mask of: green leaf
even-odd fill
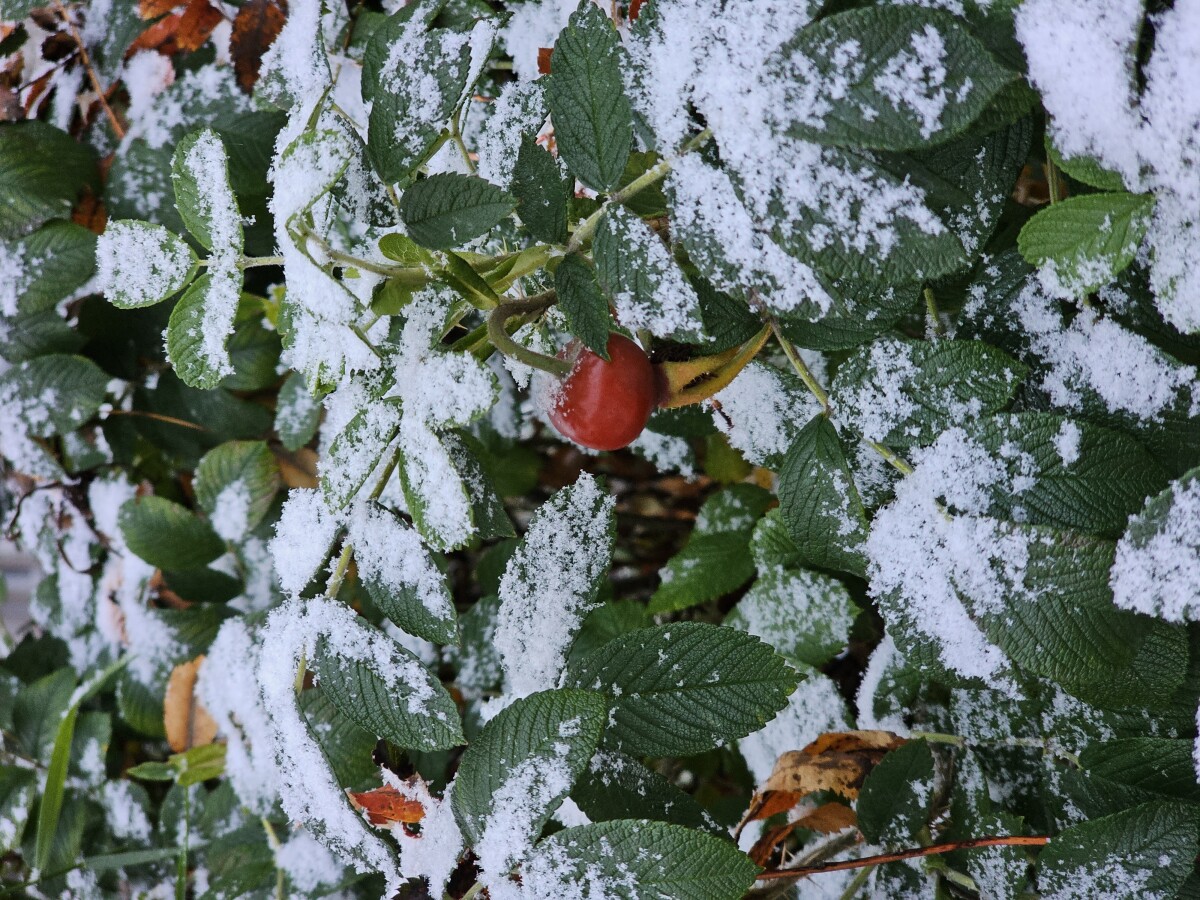
[[[467,840],[478,848],[484,840],[492,844],[494,853],[514,850],[536,837],[592,757],[605,724],[607,705],[603,696],[589,691],[561,689],[541,692],[516,700],[489,722],[461,758],[452,799],[454,814]],[[522,813],[506,821],[519,803]],[[501,865],[493,871],[503,871],[507,866]],[[516,861],[506,857],[501,863]]]
[[[623,635],[567,667],[566,684],[608,693],[612,709],[605,744],[630,755],[668,756],[697,754],[755,731],[783,708],[797,683],[797,676],[771,648],[754,637],[737,630],[700,622],[685,622],[646,628]]]
[[[132,552],[155,567],[167,570],[181,570],[201,567],[214,560],[225,551],[225,544],[209,526],[184,507],[163,497],[146,496],[128,500],[121,507],[118,519],[124,541]]]
[[[840,421],[871,441],[902,448],[931,443],[944,429],[1003,409],[1011,401],[1029,369],[993,346],[977,341],[943,340],[928,342],[883,338],[861,348],[839,368],[831,389]]]
[[[1200,825],[1192,805],[1153,801],[1112,816],[1087,821],[1067,829],[1053,838],[1039,856],[1039,888],[1043,900],[1073,900],[1086,897],[1173,897],[1191,873],[1200,843]]]
[[[20,690],[14,702],[12,732],[15,750],[25,757],[40,763],[47,763],[62,719],[67,713],[76,684],[75,674],[69,669],[61,669],[41,678]]]
[[[321,640],[313,667],[319,684],[339,711],[358,726],[401,747],[422,750],[444,749],[464,743],[458,712],[453,700],[442,685],[411,652],[377,632],[372,632],[373,643],[370,648],[354,647],[360,655],[348,655],[327,639]],[[371,649],[386,655],[363,658],[362,651]]]
[[[1103,191],[1119,192],[1127,190],[1122,178],[1118,173],[1105,169],[1094,156],[1077,156],[1066,158],[1059,152],[1047,133],[1044,144],[1049,161],[1075,180]]]
[[[653,821],[621,820],[567,828],[541,842],[525,867],[525,878],[556,888],[556,896],[572,896],[598,881],[610,886],[611,896],[626,898],[652,896],[669,900],[739,900],[754,884],[759,868],[730,841],[677,825]]]
[[[653,622],[645,606],[639,601],[630,599],[608,602],[592,610],[584,619],[569,651],[569,658],[573,660],[584,656],[622,634],[652,625]]]
[[[225,743],[214,743],[198,746],[181,753],[173,754],[170,758],[170,762],[177,772],[177,784],[183,788],[219,777],[225,772]]]
[[[1167,485],[1167,473],[1140,444],[1128,436],[1093,424],[1046,413],[1025,412],[991,417],[967,426],[967,433],[980,442],[1007,471],[1008,478],[1001,478],[988,489],[992,513],[1020,522],[1077,529],[1106,537],[1118,538],[1125,529],[1129,517],[1141,508],[1144,498]],[[1019,490],[1010,490],[1008,484],[1020,485]]]
[[[233,330],[242,284],[242,273],[210,271],[197,278],[178,301],[171,313],[166,334],[166,343],[168,358],[181,380],[190,386],[204,390],[211,390],[234,371],[227,347],[228,339]]]
[[[593,269],[580,254],[572,254],[561,261],[555,273],[555,288],[557,292],[559,307],[566,319],[568,330],[586,346],[603,359],[608,360],[607,348],[611,323],[608,304],[600,289]]]
[[[554,124],[558,150],[571,172],[588,187],[603,193],[615,186],[622,175],[632,145],[633,131],[632,109],[624,92],[622,56],[619,37],[609,17],[591,3],[582,3],[576,10],[555,42],[546,99]]]
[[[888,753],[866,777],[857,803],[858,827],[869,842],[887,847],[901,845],[911,841],[928,820],[935,787],[934,758],[926,741],[916,740]]]
[[[436,256],[416,243],[409,236],[399,233],[389,233],[379,239],[379,250],[385,257],[409,267],[422,267],[436,264]]]
[[[293,371],[284,381],[278,393],[274,427],[284,447],[293,452],[308,444],[312,439],[320,422],[323,408],[319,398],[310,392],[303,376]]]
[[[865,510],[850,472],[837,432],[825,416],[817,415],[797,435],[780,469],[778,490],[781,514],[800,560],[807,564],[862,575],[866,569],[862,548],[867,530]]]
[[[172,161],[172,176],[177,208],[187,228],[203,246],[219,258],[233,256],[232,264],[241,253],[244,243],[241,216],[229,182],[228,158],[221,138],[209,127],[187,135],[177,146]]]
[[[160,225],[136,220],[110,221],[96,248],[102,284],[106,298],[121,309],[136,309],[157,304],[181,290],[192,280],[198,265],[195,253],[184,240]]]
[[[890,330],[916,305],[920,291],[920,285],[906,284],[865,283],[842,279],[823,286],[833,301],[832,309],[813,322],[801,315],[782,315],[777,319],[783,334],[798,347],[826,351],[853,349]]]
[[[1076,297],[1091,293],[1108,284],[1132,262],[1149,226],[1154,200],[1152,195],[1121,192],[1074,196],[1046,207],[1036,213],[1023,227],[1018,238],[1018,248],[1026,261],[1039,267],[1041,280],[1057,295]]]
[[[639,218],[623,206],[609,206],[599,224],[593,244],[593,254],[599,280],[614,303],[623,326],[631,329],[646,328],[657,336],[695,342],[704,339],[704,328],[698,296],[660,238]]]
[[[400,214],[412,238],[423,246],[435,249],[452,249],[484,234],[514,211],[517,201],[512,195],[478,177],[443,172],[418,181],[406,190],[400,204]]]
[[[844,585],[835,578],[813,572],[772,567],[764,571],[725,620],[725,625],[743,630],[760,638],[771,646],[793,665],[820,668],[847,647],[850,631],[858,611]]]
[[[215,531],[227,541],[238,541],[255,528],[267,513],[281,485],[280,473],[272,453],[264,441],[228,441],[205,454],[197,467],[194,486],[197,502],[207,515]]]
[[[521,139],[511,184],[511,191],[518,201],[517,212],[528,234],[536,240],[556,244],[565,243],[568,237],[567,218],[568,202],[571,196],[571,184],[564,178],[554,157],[545,149],[539,146],[531,135],[523,134]]]
[[[693,534],[684,549],[670,559],[665,567],[659,571],[661,583],[651,598],[648,609],[651,615],[681,610],[717,599],[733,592],[747,582],[754,575],[754,566],[749,553],[749,533],[726,532],[713,534]]]
[[[1193,757],[1193,742],[1189,739],[1177,739],[1154,737],[1135,737],[1089,744],[1080,755],[1080,765],[1091,775],[1124,785],[1161,795],[1165,798],[1200,801],[1200,786],[1197,782]]]
[[[368,124],[368,150],[372,162],[385,182],[407,184],[432,154],[467,85],[472,55],[470,43],[461,32],[447,29],[428,29],[443,2],[414,3],[396,13],[373,33],[364,56],[363,97],[373,101]]]
[[[652,819],[721,834],[720,828],[691,794],[686,793],[662,775],[648,768],[635,758],[612,751],[600,751],[593,758],[588,769],[581,774],[570,796],[593,823],[621,819]]]
[[[455,468],[450,451],[438,436],[421,425],[407,422],[401,430],[401,456],[398,472],[407,508],[414,526],[431,549],[442,551],[456,549],[466,544],[475,532],[470,491],[465,481]]]
[[[21,363],[0,375],[0,397],[4,397],[6,403],[13,404],[34,437],[48,437],[73,431],[97,413],[105,397],[109,377],[91,360],[78,355],[49,354]]]
[[[463,257],[448,250],[445,253],[445,266],[438,273],[438,277],[455,290],[466,300],[478,309],[489,310],[499,305],[501,300],[486,279],[476,272]]]
[[[0,239],[11,239],[33,230],[51,218],[67,218],[83,186],[96,183],[96,165],[93,151],[85,145],[78,143],[64,132],[43,121],[32,120],[0,124]]]
[[[945,12],[911,6],[873,6],[828,16],[801,30],[767,62],[768,71],[784,82],[784,132],[790,136],[826,145],[899,151],[920,149],[952,138],[966,130],[1004,88],[1019,77],[999,64],[958,19]]]
[[[168,763],[153,761],[147,761],[128,769],[125,774],[132,778],[148,781],[174,782],[177,772],[176,768]]]
[[[90,230],[71,222],[51,221],[29,235],[15,242],[11,251],[23,265],[18,272],[6,271],[6,279],[11,279],[8,289],[14,292],[18,310],[25,313],[34,313],[49,310],[73,293],[90,279],[95,269],[97,238]]]
[[[298,702],[311,731],[331,767],[339,785],[352,790],[366,790],[379,785],[379,768],[372,758],[378,741],[374,734],[360,727],[341,712],[320,687],[300,692]]]
[[[354,550],[359,576],[371,598],[385,615],[406,632],[439,644],[453,644],[457,638],[456,614],[446,579],[422,545],[415,531],[398,515],[383,505],[371,501],[357,508],[350,523],[349,538]]]
[[[394,440],[399,429],[400,415],[399,405],[392,403],[369,403],[358,411],[332,441],[320,468],[320,484],[329,508],[340,508],[346,506],[352,498],[360,492],[368,478],[375,472],[384,454]]]
[[[69,355],[77,352],[86,342],[86,338],[63,318],[56,309],[52,308],[36,313],[24,315],[19,314],[5,323],[7,329],[4,351],[5,360],[14,364],[28,361],[40,356],[55,354]]]

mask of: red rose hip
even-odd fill
[[[644,351],[632,340],[615,333],[610,335],[607,350],[610,360],[606,361],[577,341],[573,341],[559,353],[559,358],[574,362],[570,371],[553,390],[548,411],[549,419],[559,432],[576,443],[595,450],[615,450],[625,447],[638,437],[657,404],[658,389],[655,371]]]

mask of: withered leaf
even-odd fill
[[[193,51],[198,49],[206,42],[213,31],[223,20],[223,15],[206,0],[191,0],[183,11],[175,37],[176,48],[183,51]]]
[[[230,47],[238,84],[247,94],[251,93],[258,79],[262,57],[277,37],[285,22],[285,14],[273,0],[249,0],[239,11],[234,19]]]
[[[857,816],[853,809],[841,803],[831,802],[822,805],[801,817],[765,832],[754,845],[749,854],[756,864],[765,867],[779,845],[796,829],[806,829],[827,834],[832,834],[857,825]]]
[[[186,0],[139,0],[138,11],[140,17],[144,20],[154,19],[166,14],[183,5]]]
[[[848,799],[856,798],[867,775],[889,751],[906,743],[905,739],[886,731],[827,732],[801,750],[786,752],[778,758],[771,776],[754,796],[744,821],[763,819],[792,808],[802,798],[819,791],[830,791]]]
[[[426,811],[420,800],[411,798],[390,784],[364,792],[346,791],[353,808],[367,812],[368,821],[373,825],[382,826],[397,823],[414,824],[420,822]]]
[[[164,726],[169,745],[174,752],[181,753],[194,747],[212,744],[218,731],[216,722],[195,696],[195,686],[199,671],[205,659],[203,654],[192,660],[176,665],[169,678],[164,699]]]

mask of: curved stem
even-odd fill
[[[794,346],[782,333],[773,317],[771,318],[771,327],[776,339],[795,371],[805,385],[822,406],[827,416],[831,409],[829,395],[816,379],[802,359]]]
[[[488,337],[494,347],[502,353],[532,367],[561,377],[568,374],[572,367],[567,361],[536,352],[517,343],[507,332],[506,325],[508,320],[517,316],[544,311],[556,301],[553,290],[528,299],[508,301],[495,308],[488,317],[487,328]]]
[[[815,865],[766,871],[756,876],[760,881],[785,878],[802,878],[821,873],[847,870],[964,850],[996,846],[1045,846],[1051,839],[1047,836],[994,836],[938,844],[891,853]]]

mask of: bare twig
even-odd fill
[[[120,123],[108,102],[105,91],[91,62],[86,45],[71,19],[69,13],[60,0],[55,0],[54,7],[68,29],[72,38],[78,47],[81,62],[118,139],[123,139],[125,135],[125,129]]]

